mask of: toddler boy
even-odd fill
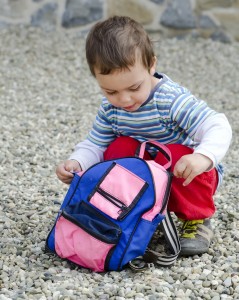
[[[96,79],[104,96],[92,128],[85,140],[76,145],[75,150],[67,160],[59,164],[56,170],[56,174],[61,181],[69,184],[73,177],[72,173],[87,169],[92,165],[103,160],[114,159],[127,156],[134,156],[139,144],[147,140],[156,140],[166,145],[172,153],[172,168],[174,175],[168,208],[178,216],[183,222],[181,237],[181,255],[189,255],[200,254],[208,251],[213,235],[210,220],[215,211],[213,196],[222,178],[222,169],[219,163],[226,153],[229,147],[232,135],[230,126],[224,114],[218,113],[207,106],[204,101],[196,99],[189,90],[171,80],[167,75],[156,72],[156,59],[151,41],[142,26],[130,18],[115,16],[95,25],[88,35],[86,43],[86,57],[91,72]],[[160,153],[147,152],[144,158],[150,159],[154,158],[156,162],[163,163]]]

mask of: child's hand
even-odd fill
[[[188,185],[196,176],[208,170],[212,164],[212,163],[211,159],[201,154],[197,153],[192,153],[194,154],[189,154],[181,157],[177,162],[175,165],[173,173],[177,178],[182,178],[186,179],[183,183],[184,186]]]
[[[78,172],[82,171],[82,170],[78,161],[74,160],[66,160],[58,165],[56,169],[56,174],[57,176],[63,183],[70,184],[73,178],[74,177],[73,172]]]

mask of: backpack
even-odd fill
[[[180,245],[176,229],[170,214],[167,210],[167,205],[171,186],[172,174],[169,170],[171,163],[171,153],[165,146],[155,141],[148,141],[141,144],[135,157],[128,157],[105,161],[93,165],[89,169],[74,176],[56,219],[55,223],[46,240],[46,250],[55,253],[60,257],[80,266],[97,272],[101,272],[114,270],[119,271],[127,265],[136,270],[141,270],[153,263],[162,266],[171,266],[175,261],[180,251]],[[164,235],[172,254],[168,255],[163,255],[148,248],[149,243],[160,223],[163,230]],[[162,166],[153,160],[145,161],[143,157],[146,147],[154,147],[164,155],[167,160],[166,164]]]

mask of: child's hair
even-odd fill
[[[126,69],[134,65],[136,60],[138,50],[143,65],[149,70],[153,63],[154,56],[155,56],[152,44],[143,26],[132,19],[128,17],[115,16],[103,21],[95,24],[89,33],[86,42],[86,58],[92,75],[95,76],[95,68],[99,69],[101,74],[108,74],[117,69]]]

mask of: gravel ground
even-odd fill
[[[100,100],[99,90],[94,79],[90,75],[85,62],[84,53],[84,38],[74,33],[44,33],[35,29],[19,28],[8,28],[0,31],[0,98],[1,112],[0,125],[1,129],[0,176],[0,233],[0,299],[114,299],[118,300],[127,299],[214,299],[239,299],[239,212],[238,208],[239,180],[238,170],[239,106],[238,102],[239,88],[239,43],[223,44],[206,40],[166,40],[154,43],[159,57],[159,71],[164,72],[193,91],[195,95],[204,99],[214,108],[226,114],[233,128],[233,141],[230,149],[224,160],[225,172],[224,184],[215,197],[218,210],[213,220],[215,231],[215,237],[208,254],[187,258],[180,258],[172,268],[154,268],[141,273],[135,273],[127,269],[122,271],[97,274],[80,268],[72,268],[68,263],[44,253],[45,240],[67,189],[67,186],[58,181],[54,173],[55,165],[70,154],[75,144],[84,137],[91,125]]]

